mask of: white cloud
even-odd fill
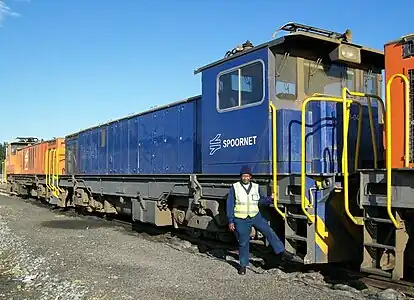
[[[1,27],[7,17],[18,17],[21,15],[16,12],[15,12],[6,4],[5,0],[0,0],[0,25]]]

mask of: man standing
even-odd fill
[[[241,180],[233,184],[230,189],[227,201],[227,214],[230,231],[236,231],[239,243],[239,254],[240,268],[238,273],[243,276],[249,263],[249,256],[250,252],[249,247],[251,226],[253,226],[263,234],[268,241],[277,256],[301,262],[301,260],[293,254],[285,250],[284,246],[276,234],[268,224],[259,211],[259,204],[269,203],[273,199],[273,195],[269,197],[264,198],[260,196],[259,185],[255,183],[251,182],[252,174],[249,168],[245,166],[240,171]]]

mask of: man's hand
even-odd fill
[[[229,224],[229,231],[233,232],[234,230],[235,232],[235,227],[234,223],[230,223],[232,224]]]
[[[275,195],[273,192],[270,196],[271,199],[274,199]]]

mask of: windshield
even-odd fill
[[[16,151],[23,148],[27,145],[25,144],[12,144],[11,147],[11,155],[14,155],[18,152]]]
[[[328,94],[330,95],[341,96],[343,87],[347,87],[351,90],[355,90],[354,86],[355,80],[355,70],[339,65],[332,64],[332,65],[321,64],[317,62],[305,61],[304,64],[304,81],[305,93],[308,97],[315,93]]]

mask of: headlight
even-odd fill
[[[353,48],[346,46],[341,49],[341,53],[343,57],[348,59],[355,60],[357,59],[359,51],[358,50],[360,49]]]
[[[359,48],[344,44],[340,44],[335,50],[330,53],[330,58],[332,61],[349,62],[357,63],[361,63],[360,50]]]

